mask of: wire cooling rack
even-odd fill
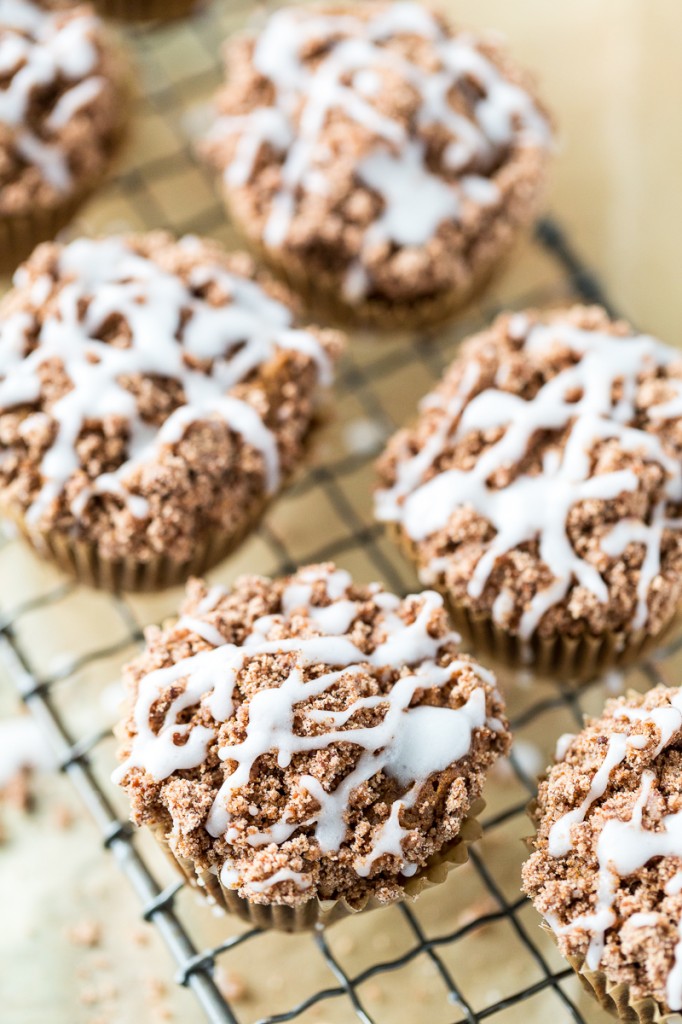
[[[682,637],[624,676],[617,672],[579,691],[523,673],[500,672],[515,733],[515,752],[495,770],[488,787],[483,839],[446,883],[422,894],[419,901],[352,918],[307,937],[258,932],[229,917],[215,918],[161,862],[157,849],[127,824],[125,802],[108,780],[114,763],[113,714],[102,702],[122,662],[140,648],[143,626],[174,612],[180,596],[176,590],[155,596],[107,596],[67,582],[12,537],[0,549],[0,663],[54,745],[62,771],[70,778],[100,830],[103,841],[140,898],[143,918],[157,927],[175,962],[177,982],[192,989],[208,1020],[216,1024],[296,1022],[316,1024],[476,1023],[493,1018],[500,1024],[571,1021],[593,1024],[606,1019],[587,997],[538,924],[537,916],[519,891],[527,801],[534,792],[534,778],[550,759],[557,736],[580,726],[583,714],[598,711],[607,693],[675,680],[676,664],[682,664]],[[411,414],[419,397],[435,383],[463,337],[484,325],[501,308],[564,303],[574,298],[608,305],[594,276],[576,256],[559,224],[546,218],[486,300],[435,336],[354,337],[337,379],[335,418],[323,430],[309,468],[276,504],[263,526],[211,578],[228,584],[239,572],[285,573],[306,562],[335,559],[362,581],[377,578],[402,594],[418,586],[411,571],[371,518],[372,463],[388,435]],[[206,101],[221,77],[217,52],[220,40],[243,23],[250,4],[216,4],[203,15],[174,28],[128,35],[143,81],[133,147],[118,176],[87,210],[74,230],[91,233],[169,227],[176,232],[208,233],[232,245],[232,234],[210,180],[196,164],[190,138],[201,129]],[[259,996],[248,1003],[226,998],[216,982],[215,967],[237,967]]]

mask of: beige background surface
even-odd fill
[[[682,8],[677,0],[577,0],[564,5],[540,0],[462,0],[447,4],[461,24],[503,31],[516,55],[536,71],[561,128],[550,206],[587,262],[595,268],[616,305],[643,327],[678,345],[682,314],[679,302],[677,235],[682,216],[682,128],[679,54],[682,49]],[[171,964],[151,928],[137,924],[137,902],[99,845],[96,832],[61,777],[39,778],[36,810],[29,818],[0,805],[5,840],[0,847],[0,1018],[4,1024],[129,1024],[166,1019],[189,1023],[202,1019],[190,995],[173,987]],[[494,306],[566,298],[565,278],[553,259],[529,242],[488,297],[429,343],[356,337],[338,399],[338,418],[327,426],[314,455],[315,466],[329,466],[349,457],[359,460],[332,484],[313,470],[277,503],[265,529],[212,576],[227,583],[243,570],[275,571],[281,543],[301,563],[329,546],[360,579],[395,576],[404,589],[416,585],[404,563],[381,538],[367,548],[351,538],[353,530],[370,528],[371,456],[389,427],[412,409],[466,332],[484,321]],[[92,203],[73,230],[100,232],[161,225],[211,232],[231,244],[209,176],[197,170],[186,143],[205,121],[205,104],[216,81],[216,53],[220,38],[244,22],[249,4],[222,2],[195,23],[145,34],[133,44],[147,98],[138,104],[133,141],[119,176]],[[234,1005],[241,1022],[288,1009],[335,980],[308,938],[270,936],[249,942],[220,961],[240,991]],[[435,938],[517,899],[526,821],[518,814],[488,833],[479,852],[498,890],[497,900],[486,891],[479,871],[468,865],[417,904],[424,934]],[[127,628],[120,609],[106,597],[75,588],[18,620],[17,635],[39,674],[51,674],[76,656],[125,639]],[[508,921],[478,925],[456,945],[439,947],[442,964],[452,971],[475,1009],[481,1009],[542,979],[538,964]],[[447,1000],[434,962],[423,954],[395,973],[379,975],[360,986],[359,995],[376,1024],[451,1024],[462,1016]],[[331,949],[350,974],[405,953],[415,942],[400,911],[393,909],[336,926],[328,935]],[[559,693],[555,684],[505,674],[503,681],[514,716],[547,697],[547,710],[517,735],[517,764],[532,775],[548,761],[557,735],[574,725],[567,709],[550,704]],[[115,719],[111,688],[129,648],[69,675],[57,690],[57,702],[78,736]],[[0,609],[5,612],[63,583],[58,574],[41,565],[14,540],[0,549]],[[490,1018],[502,1024],[562,1024],[571,1017],[554,992],[547,990]],[[214,943],[240,927],[213,917],[190,892],[181,894],[181,912],[203,944]],[[525,800],[525,792],[509,765],[501,767],[488,790],[489,815]],[[318,1003],[298,1019],[306,1024],[348,1024],[357,1019],[344,998]],[[555,971],[563,967],[530,907],[520,909],[516,921]],[[126,601],[140,627],[173,611],[178,594]],[[648,683],[643,671],[637,670],[581,693],[580,708],[597,711],[608,689]],[[67,941],[67,929],[94,919],[102,935],[93,949]],[[606,1021],[571,981],[563,983],[590,1024]],[[16,714],[17,704],[9,679],[0,678],[0,715]],[[112,764],[113,744],[105,743],[96,754],[104,786]],[[679,681],[674,657],[661,661],[667,679]],[[149,849],[164,881],[172,877]],[[73,813],[72,825],[62,828],[65,806]],[[368,412],[378,400],[384,416]]]

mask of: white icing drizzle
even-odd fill
[[[470,164],[491,165],[502,146],[549,146],[549,126],[528,93],[505,79],[499,69],[478,50],[475,38],[463,33],[448,37],[432,13],[415,2],[395,2],[364,19],[348,14],[323,14],[290,7],[273,13],[256,42],[252,60],[257,70],[275,86],[273,104],[242,115],[219,118],[208,138],[211,142],[235,134],[238,138],[235,153],[224,174],[228,187],[240,187],[250,180],[263,144],[282,154],[281,188],[274,196],[264,232],[265,244],[276,248],[283,244],[295,212],[298,192],[325,192],[325,169],[332,157],[321,137],[331,111],[338,111],[376,137],[372,149],[356,168],[357,179],[380,195],[384,210],[367,229],[360,258],[349,267],[344,289],[347,300],[358,300],[370,289],[372,280],[365,254],[375,243],[389,241],[401,246],[426,245],[444,221],[459,221],[463,199],[485,207],[500,199],[495,182],[477,174],[460,174]],[[414,88],[420,98],[414,134],[407,131],[402,123],[383,114],[371,101],[382,91],[382,72],[394,73]],[[444,171],[455,180],[447,181],[429,171],[425,148],[417,132],[430,126],[442,126],[451,138],[443,155]],[[407,33],[429,41],[438,67],[428,71],[384,44]],[[453,110],[449,97],[454,87],[468,75],[481,85],[482,97],[473,105],[472,120]],[[326,54],[310,70],[301,55],[311,40],[323,40]]]
[[[0,410],[38,401],[41,394],[40,369],[49,359],[59,360],[74,387],[50,407],[49,415],[56,425],[55,436],[41,460],[42,488],[27,512],[27,522],[36,523],[60,494],[80,463],[76,443],[86,423],[108,416],[121,417],[128,427],[127,459],[114,472],[102,474],[84,486],[70,506],[77,517],[93,495],[107,493],[118,496],[136,518],[147,516],[147,501],[127,488],[135,469],[158,458],[163,449],[180,441],[190,423],[215,417],[224,422],[262,455],[268,493],[279,487],[279,454],[275,436],[265,425],[256,407],[227,393],[282,348],[301,352],[316,363],[320,380],[329,384],[331,372],[325,350],[312,334],[293,328],[290,310],[267,295],[258,284],[215,265],[199,265],[191,272],[189,285],[148,258],[137,254],[122,239],[80,240],[65,245],[59,258],[59,273],[67,282],[59,292],[56,310],[43,319],[36,347],[27,356],[23,355],[32,320],[24,311],[10,316],[0,323]],[[141,374],[173,379],[181,385],[185,400],[157,430],[150,428],[140,417],[134,395],[124,386],[126,378]],[[97,333],[111,316],[123,316],[132,335],[128,347],[113,346],[97,339]],[[227,298],[223,304],[213,305],[198,296],[194,290],[215,281]],[[198,243],[190,236],[177,244],[191,250]],[[18,270],[14,283],[21,287],[27,271]],[[210,361],[210,369],[203,370],[190,360]]]
[[[253,891],[259,893],[264,892],[276,885],[285,882],[293,882],[296,888],[302,891],[309,889],[312,884],[310,877],[289,868],[281,868],[270,877],[261,881],[250,881],[249,888]],[[231,877],[230,870],[224,866],[221,872],[221,880],[225,884]]]
[[[679,358],[678,353],[648,336],[616,337],[595,330],[583,330],[560,323],[530,327],[525,319],[517,316],[513,327],[531,355],[550,351],[558,343],[577,353],[580,361],[548,380],[531,400],[491,387],[477,393],[478,371],[474,362],[466,370],[459,388],[421,450],[412,457],[398,461],[396,483],[376,496],[376,515],[379,520],[399,522],[411,540],[419,543],[445,527],[455,510],[469,506],[493,525],[497,533],[474,568],[468,590],[470,597],[480,598],[498,558],[524,543],[537,539],[541,559],[555,577],[548,587],[537,592],[523,613],[518,630],[523,639],[529,638],[548,609],[565,598],[574,581],[589,590],[601,603],[608,600],[607,586],[596,567],[578,556],[566,532],[567,515],[574,504],[587,499],[612,500],[639,487],[638,477],[629,469],[590,475],[589,451],[600,439],[615,438],[623,451],[635,451],[660,464],[667,474],[664,495],[668,502],[682,500],[682,469],[679,458],[670,454],[656,435],[628,425],[636,417],[635,396],[638,376],[654,367],[665,367]],[[664,529],[680,529],[682,521],[668,519],[664,500],[654,510],[650,523],[630,519],[622,520],[600,540],[603,553],[614,557],[624,553],[629,544],[641,544],[646,551],[637,586],[637,606],[631,627],[636,630],[647,625],[649,588],[660,570],[660,553]],[[511,483],[497,490],[488,485],[489,477],[502,468],[520,462],[537,432],[570,428],[563,453],[548,452],[539,475],[518,474]],[[452,469],[423,480],[447,445],[456,443],[471,431],[484,431],[504,427],[502,438],[487,449],[469,471]],[[432,583],[448,568],[448,558],[434,558],[421,571],[422,581]],[[510,611],[508,600],[501,594],[492,611],[496,622],[505,625]],[[621,379],[624,393],[616,406],[612,402],[612,388]],[[422,408],[442,405],[438,394],[426,398]],[[575,402],[568,400],[578,392],[581,397]]]
[[[307,791],[320,806],[304,824],[312,828],[322,852],[339,850],[347,830],[345,816],[353,790],[383,770],[405,791],[393,804],[388,819],[376,831],[370,853],[353,865],[359,876],[367,876],[376,860],[389,853],[399,860],[401,874],[409,876],[418,869],[403,852],[403,841],[410,831],[400,824],[400,811],[413,805],[429,777],[468,755],[474,732],[485,727],[499,732],[499,720],[486,718],[486,684],[494,685],[494,676],[479,666],[472,666],[479,681],[461,708],[410,706],[417,690],[446,686],[466,664],[458,660],[443,668],[435,660],[444,643],[459,639],[453,634],[436,639],[429,634],[429,624],[442,605],[442,597],[430,591],[419,595],[416,618],[409,626],[397,613],[401,601],[393,595],[375,591],[373,599],[381,609],[381,641],[370,655],[365,654],[350,640],[349,629],[361,606],[346,596],[351,582],[349,574],[325,565],[301,570],[283,592],[281,613],[257,619],[241,647],[226,643],[149,674],[140,683],[134,714],[136,733],[128,759],[117,769],[113,780],[121,782],[132,768],[141,768],[159,781],[175,772],[200,765],[219,723],[231,717],[237,672],[252,658],[291,651],[294,665],[280,686],[260,689],[250,697],[245,739],[219,749],[220,758],[235,764],[217,795],[205,825],[212,837],[224,836],[229,843],[237,838],[227,807],[229,795],[248,782],[259,757],[276,750],[278,764],[285,769],[296,754],[324,749],[335,743],[351,742],[363,749],[354,769],[329,793],[313,776],[302,775],[296,789]],[[359,698],[343,711],[304,710],[306,719],[326,728],[314,736],[294,732],[294,709],[333,688],[345,676],[360,672],[364,666],[377,673],[403,666],[411,670],[399,678],[388,694]],[[290,819],[287,807],[278,822],[249,836],[248,841],[253,847],[284,843],[302,825]],[[320,635],[268,641],[268,630],[292,615],[307,614]],[[258,888],[240,878],[231,859],[222,868],[223,883],[260,892],[282,881],[292,880],[302,889],[307,879],[277,872]],[[160,730],[153,732],[149,714],[157,698],[170,684],[186,679],[186,689],[169,707]],[[207,708],[217,726],[178,724],[183,710],[197,705]],[[342,729],[360,709],[381,707],[386,713],[376,725]],[[311,605],[313,588],[321,582],[332,603],[323,608]],[[304,680],[305,667],[322,664],[328,668],[319,677]],[[184,617],[180,624],[190,630],[193,620]],[[173,739],[180,736],[187,741],[178,746]]]
[[[100,23],[88,10],[71,13],[65,18],[65,11],[51,12],[27,0],[0,0],[0,74],[12,75],[6,87],[0,91],[0,122],[13,131],[15,148],[23,158],[39,170],[44,180],[60,192],[68,192],[72,180],[70,168],[58,141],[51,141],[50,137],[61,130],[82,108],[92,102],[100,92],[105,81],[95,73],[99,57],[93,40]],[[28,127],[27,118],[31,101],[36,91],[48,89],[64,80],[75,84],[63,93],[42,122],[40,136]]]
[[[562,925],[555,914],[546,914],[547,921],[559,936],[584,932],[590,936],[586,965],[595,971],[601,964],[608,930],[617,922],[614,902],[620,879],[628,877],[644,867],[651,859],[671,857],[678,861],[682,860],[682,811],[664,816],[657,831],[645,828],[641,820],[657,778],[654,772],[646,769],[629,819],[609,818],[603,823],[596,844],[598,871],[595,887],[596,901],[592,911],[578,916]],[[554,822],[548,835],[548,851],[552,857],[564,857],[574,849],[579,840],[579,829],[594,802],[602,797],[608,785],[611,771],[624,761],[629,747],[642,748],[648,743],[645,734],[611,733],[603,760],[593,779],[589,792],[579,806]],[[676,691],[667,705],[649,710],[624,706],[616,710],[615,717],[653,725],[658,730],[659,739],[651,758],[658,756],[679,734],[682,727],[682,693]],[[666,1000],[672,1011],[682,1010],[682,918],[678,924],[679,936],[675,951],[674,962],[667,979]],[[636,913],[625,919],[620,926],[643,927],[656,925],[660,914]],[[665,887],[665,894],[672,897],[682,891],[682,870],[678,870]]]

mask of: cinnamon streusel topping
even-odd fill
[[[448,630],[440,596],[431,591],[401,599],[375,586],[355,586],[346,572],[322,565],[308,567],[283,580],[243,577],[230,593],[192,581],[180,620],[170,628],[149,630],[147,649],[125,672],[132,710],[123,730],[122,764],[115,777],[129,792],[135,821],[165,828],[174,851],[200,869],[218,872],[223,885],[254,902],[297,905],[315,897],[361,904],[371,895],[386,903],[402,896],[404,881],[424,866],[428,857],[456,838],[469,809],[480,793],[486,770],[509,746],[509,733],[493,675],[457,651],[457,637]]]
[[[649,336],[634,334],[624,322],[613,322],[598,308],[577,307],[548,315],[532,312],[504,316],[466,344],[439,387],[423,400],[417,425],[395,434],[379,464],[381,487],[375,500],[378,519],[393,523],[418,562],[421,578],[475,612],[491,614],[495,622],[527,641],[537,629],[540,635],[643,631],[654,635],[672,618],[682,590],[682,356]]]
[[[534,852],[523,869],[524,888],[553,931],[563,953],[583,957],[589,970],[602,970],[611,982],[627,984],[635,1000],[651,996],[673,1011],[682,1010],[682,690],[658,686],[647,693],[609,701],[601,718],[589,720],[579,735],[561,737],[558,761],[540,786],[535,818],[538,828]]]
[[[228,82],[218,97],[219,117],[204,148],[209,159],[223,172],[226,195],[239,222],[269,250],[295,257],[308,267],[311,279],[335,280],[348,304],[375,297],[401,303],[436,296],[467,280],[472,269],[504,241],[525,214],[544,174],[550,135],[548,120],[529,83],[495,44],[452,29],[441,16],[414,2],[366,2],[361,4],[285,9],[274,12],[259,35],[239,37],[228,46]]]
[[[217,244],[188,237],[177,242],[165,233],[42,245],[14,277],[15,287],[0,307],[0,504],[34,531],[74,530],[96,542],[102,556],[150,558],[154,552],[171,553],[179,562],[187,558],[197,535],[210,523],[236,533],[258,499],[275,492],[300,459],[303,442],[312,422],[318,385],[330,383],[332,364],[342,345],[337,332],[298,329],[294,324],[290,293],[256,272],[250,257],[225,254]]]
[[[108,161],[118,139],[123,118],[124,95],[121,59],[106,38],[105,26],[88,5],[72,5],[62,2],[35,2],[31,0],[2,0],[0,7],[0,215],[27,212],[33,203],[48,207],[99,176]]]

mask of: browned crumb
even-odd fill
[[[33,779],[33,773],[31,768],[23,765],[4,786],[0,792],[0,798],[6,806],[22,813],[29,813],[35,808],[35,793],[32,785]]]
[[[171,1020],[173,1015],[167,1001],[168,993],[168,988],[165,982],[156,977],[150,977],[146,979],[146,990],[147,1000],[153,1019],[161,1021]]]
[[[492,896],[488,895],[482,897],[471,904],[458,915],[456,922],[456,929],[463,928],[478,921],[482,918],[494,913],[500,909],[500,906]],[[484,926],[474,929],[474,934],[480,934],[483,930]]]
[[[246,1001],[250,996],[250,990],[247,982],[241,974],[235,971],[227,970],[220,964],[214,972],[214,979],[220,991],[228,1002]]]
[[[150,939],[149,929],[146,927],[135,928],[131,933],[131,938],[134,943],[139,946],[148,946]]]
[[[358,744],[337,742],[295,754],[287,767],[279,766],[275,749],[259,758],[249,781],[229,795],[230,835],[213,838],[206,829],[207,817],[223,781],[231,773],[230,761],[218,758],[219,747],[245,739],[251,701],[263,689],[281,685],[293,667],[290,653],[280,652],[246,658],[236,675],[233,714],[217,728],[205,704],[196,704],[183,712],[182,723],[207,726],[214,731],[201,764],[158,781],[139,767],[129,767],[121,780],[131,800],[133,820],[164,830],[172,849],[200,870],[220,870],[227,858],[239,877],[239,888],[252,902],[297,905],[315,897],[363,904],[370,895],[385,904],[403,896],[400,859],[389,853],[375,859],[368,877],[359,877],[352,863],[370,853],[378,831],[405,790],[394,778],[380,771],[352,791],[346,816],[346,832],[338,851],[322,852],[308,819],[314,809],[310,796],[302,794],[299,779],[311,775],[330,792],[357,765],[363,748]],[[407,832],[401,849],[411,862],[423,866],[429,857],[455,841],[472,804],[478,799],[486,772],[498,756],[508,750],[509,738],[501,699],[489,674],[480,675],[475,661],[459,653],[442,607],[434,608],[428,624],[428,634],[440,643],[436,663],[455,666],[445,685],[416,691],[412,704],[460,708],[475,690],[484,691],[487,723],[473,732],[469,752],[423,784],[414,806],[401,810],[400,824]],[[257,619],[281,613],[283,590],[317,575],[310,600],[319,609],[333,604],[326,587],[334,566],[303,568],[296,576],[274,581],[259,577],[244,577],[208,611],[200,610],[208,592],[203,581],[190,581],[182,614],[204,622],[229,642],[241,647]],[[341,713],[359,698],[384,697],[378,704],[356,711],[339,729],[350,730],[383,722],[390,693],[400,678],[414,670],[403,664],[379,670],[368,664],[344,672],[342,678],[308,702],[310,709]],[[126,669],[125,681],[130,698],[130,714],[120,731],[125,759],[137,732],[133,708],[141,681],[151,672],[212,648],[210,644],[181,621],[163,630],[148,629],[146,651]],[[368,656],[385,637],[384,614],[379,605],[381,588],[351,585],[333,600],[350,600],[358,604],[346,637]],[[274,641],[322,634],[303,608],[273,620],[266,635]],[[250,841],[254,831],[267,829],[279,820],[287,807],[288,820],[299,824],[289,839],[257,846]],[[162,690],[152,707],[152,728],[158,728],[170,701],[184,692],[186,677]],[[311,885],[302,892],[291,880],[281,881],[268,890],[257,885],[285,867],[310,877]],[[395,613],[406,626],[415,621],[424,599],[414,595],[401,601]],[[294,728],[304,736],[326,731],[303,714],[304,703],[297,705]],[[302,668],[303,679],[314,679],[326,669],[322,663]],[[497,718],[497,731],[487,724]]]
[[[682,731],[674,732],[670,743],[659,753],[660,729],[653,721],[629,720],[617,714],[622,707],[648,710],[669,707],[671,699],[680,695],[680,689],[658,686],[644,695],[634,694],[607,701],[602,717],[587,719],[585,727],[570,743],[563,759],[552,767],[540,785],[537,806],[533,814],[538,833],[532,843],[533,852],[523,868],[523,887],[541,914],[551,916],[558,927],[595,908],[598,866],[597,845],[604,824],[612,819],[629,820],[642,787],[644,772],[654,773],[654,781],[643,813],[642,826],[646,831],[660,831],[664,817],[682,811]],[[617,923],[608,929],[600,968],[611,982],[628,984],[635,999],[652,996],[665,1006],[667,978],[675,960],[675,950],[679,940],[678,923],[682,918],[682,893],[666,894],[665,886],[682,868],[682,856],[654,857],[627,877],[612,875],[617,880],[613,905]],[[641,746],[628,743],[623,761],[611,770],[604,795],[593,800],[582,825],[571,830],[572,849],[564,856],[551,856],[548,846],[549,831],[555,821],[582,803],[602,762],[610,736],[617,734],[640,737]],[[588,951],[589,934],[581,928],[556,936],[563,954],[582,956]],[[630,928],[629,920],[638,912],[658,914],[656,923]]]
[[[72,809],[67,805],[63,803],[56,803],[52,810],[52,820],[55,827],[61,831],[65,831],[71,828],[75,820],[75,815]]]
[[[80,946],[84,946],[92,948],[99,945],[101,938],[101,925],[97,922],[91,919],[84,919],[67,928],[67,937],[72,944]]]
[[[618,522],[629,517],[647,524],[660,501],[668,473],[655,458],[639,450],[627,450],[617,438],[597,439],[590,451],[590,477],[627,468],[637,475],[639,487],[610,500],[593,498],[575,503],[567,515],[566,534],[577,555],[597,569],[608,590],[608,601],[599,601],[591,590],[574,580],[565,597],[546,611],[535,631],[541,636],[628,633],[637,610],[637,586],[646,548],[640,543],[629,544],[622,555],[608,556],[601,548],[601,538]],[[577,307],[548,314],[532,310],[499,316],[489,328],[467,340],[434,393],[435,400],[425,404],[415,424],[394,434],[378,464],[379,487],[392,488],[402,463],[423,449],[442,423],[468,369],[475,365],[480,373],[463,406],[491,387],[530,401],[542,385],[576,362],[574,352],[558,341],[549,351],[528,352],[523,346],[528,330],[538,323],[560,324],[619,337],[632,336],[632,329],[624,321],[612,321],[601,307]],[[552,575],[540,555],[538,541],[524,543],[498,556],[481,595],[473,598],[468,589],[474,569],[495,538],[494,526],[474,509],[464,505],[456,508],[445,527],[415,544],[400,524],[396,524],[397,532],[426,578],[453,601],[477,614],[490,614],[500,593],[511,602],[503,627],[514,635],[533,597],[552,582]],[[682,458],[682,418],[663,420],[648,417],[648,409],[671,398],[674,390],[666,383],[682,379],[682,358],[664,367],[653,364],[637,383],[635,427],[658,437],[673,458]],[[660,569],[649,587],[647,633],[657,635],[671,619],[682,595],[682,531],[666,527],[661,542]],[[469,470],[503,434],[504,428],[465,431],[454,436],[461,411],[439,456],[423,475],[419,485],[450,469]],[[490,488],[502,490],[520,475],[540,473],[544,457],[563,452],[571,426],[564,430],[535,432],[521,461],[504,467],[486,482]],[[435,559],[439,567],[432,573],[427,569]],[[519,318],[527,324],[519,334]]]

